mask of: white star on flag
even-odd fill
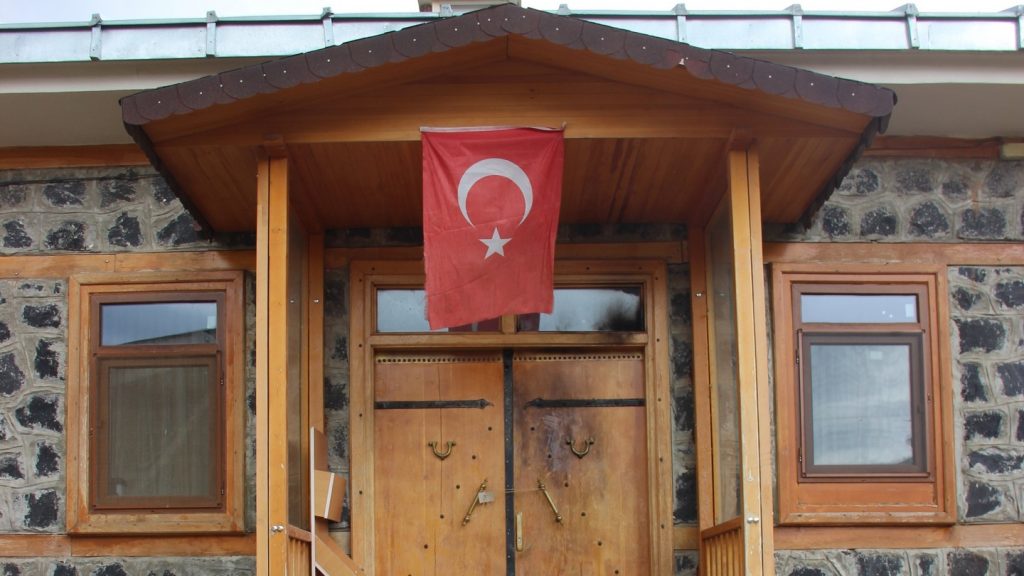
[[[487,246],[487,251],[485,255],[485,260],[494,254],[505,256],[503,246],[512,238],[506,239],[501,238],[497,229],[494,227],[492,237],[488,239],[480,239],[480,242]]]

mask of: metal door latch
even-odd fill
[[[563,518],[557,509],[555,504],[549,493],[547,492],[545,484],[542,480],[538,479],[538,486],[539,490],[543,493],[552,510],[555,517],[555,521],[558,523],[562,522]]]
[[[516,515],[516,549],[518,552],[522,552],[524,548],[523,535],[523,513],[519,511]]]
[[[470,505],[464,518],[461,524],[464,526],[469,523],[477,505],[492,502],[494,498],[493,495],[486,492],[488,480],[484,479],[474,496],[474,498]]]

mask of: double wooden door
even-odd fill
[[[516,574],[525,576],[646,574],[650,572],[649,517],[643,359],[642,352],[585,352],[561,350],[443,354],[379,354],[374,363],[374,498],[375,566],[378,575]]]

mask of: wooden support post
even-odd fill
[[[269,458],[268,445],[269,435],[268,412],[268,339],[269,335],[268,314],[269,264],[270,158],[264,157],[260,160],[257,174],[256,273],[256,463],[257,470],[256,479],[256,529],[257,543],[256,570],[257,576],[270,576],[269,552],[271,528],[269,509]]]
[[[762,429],[767,430],[767,422],[761,423],[762,411],[767,411],[767,346],[760,210],[759,168],[756,150],[746,146],[728,153],[729,195],[733,236],[733,255],[734,263],[740,424],[742,516],[744,524],[744,551],[746,574],[750,576],[774,576],[774,568],[771,532],[773,519],[770,486],[762,486],[763,482],[770,483],[770,467],[765,475],[762,457],[767,439],[761,440]]]

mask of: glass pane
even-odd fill
[[[823,323],[916,323],[918,319],[917,314],[917,296],[912,294],[907,295],[889,294],[858,295],[850,294],[801,294],[801,318],[804,323],[818,322]]]
[[[151,302],[147,303],[101,304],[101,342],[103,346],[130,345],[159,345],[215,343],[217,339],[217,302]]]
[[[377,322],[376,331],[382,333],[398,333],[431,332],[426,316],[426,302],[425,289],[379,289],[377,293]],[[495,318],[463,326],[440,329],[432,332],[494,332],[500,330],[500,319]]]
[[[911,350],[909,344],[815,344],[810,344],[810,359],[813,465],[889,465],[912,464],[914,459],[911,389]]]
[[[741,457],[737,365],[738,361],[734,283],[734,263],[732,255],[732,230],[727,211],[723,211],[709,230],[709,264],[712,318],[710,328],[713,338],[712,392],[716,411],[714,415],[714,458],[718,467],[716,478],[716,524],[740,516],[741,495]]]
[[[643,308],[641,304],[641,286],[633,287],[597,288],[557,288],[554,292],[554,306],[551,314],[528,314],[519,316],[517,321],[518,331],[565,332],[631,332],[644,330]]]
[[[107,457],[106,486],[99,486],[109,497],[216,497],[214,448],[212,435],[216,412],[216,399],[211,398],[212,363],[200,359],[196,365],[152,366],[111,366],[107,372]]]

